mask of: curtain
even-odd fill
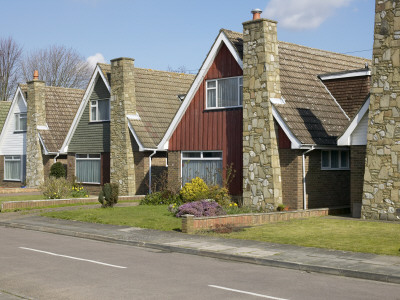
[[[16,180],[20,181],[21,179],[21,160],[9,160],[5,159],[4,179],[7,180]]]
[[[99,100],[98,103],[99,116],[99,120],[109,120],[110,118],[109,113],[110,109],[109,104],[109,100]]]
[[[238,104],[238,78],[229,78],[227,79],[222,79],[218,81],[218,106],[220,107],[224,107],[237,106]]]
[[[216,107],[216,90],[214,89],[211,89],[207,90],[207,106],[208,108],[212,107]]]
[[[100,183],[100,160],[81,160],[77,159],[76,162],[76,176],[78,180],[78,181],[82,182],[91,183]]]
[[[222,179],[221,175],[222,171],[222,160],[192,160],[194,161],[187,160],[183,160],[182,175],[182,183],[183,185],[188,182],[190,182],[192,178],[198,177],[202,178],[208,185],[213,185],[217,184],[222,186]]]

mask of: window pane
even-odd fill
[[[77,159],[82,158],[86,158],[89,156],[86,154],[76,154],[76,158],[79,158]]]
[[[216,107],[216,90],[214,89],[210,89],[212,90],[207,90],[207,107]]]
[[[329,166],[329,151],[322,151],[322,167],[324,168],[328,168]]]
[[[100,100],[102,101],[98,101],[98,106],[99,116],[98,120],[109,120],[109,101],[107,100]]]
[[[348,151],[341,151],[341,168],[346,168],[350,167],[348,165]]]
[[[207,84],[207,88],[215,88],[216,86],[216,81],[208,81]]]
[[[199,158],[201,157],[201,153],[199,152],[183,152],[183,158]]]
[[[100,154],[89,154],[88,157],[91,158],[96,158],[100,159]]]
[[[238,104],[238,82],[237,78],[229,78],[227,79],[222,79],[218,81],[218,107],[224,107],[237,106]]]
[[[92,107],[91,110],[91,121],[95,121],[97,120],[96,107]]]
[[[7,156],[5,157],[4,174],[4,179],[7,180],[21,180],[21,163],[20,158],[13,160],[8,160],[8,158],[13,158],[11,157]]]
[[[78,181],[82,182],[93,183],[100,183],[100,160],[77,160],[76,163],[76,176],[78,180]]]
[[[182,183],[183,185],[188,182],[190,182],[193,178],[198,177],[202,178],[208,185],[213,185],[217,184],[221,186],[222,184],[222,179],[221,175],[222,167],[222,160],[215,160],[211,161],[203,160],[195,160],[191,161],[182,161]]]
[[[19,128],[19,123],[20,125],[19,120],[19,114],[15,114],[15,131],[21,130]]]
[[[204,152],[203,155],[204,158],[220,158],[222,157],[222,153],[220,152]]]
[[[25,116],[21,116],[20,121],[20,125],[19,129],[20,128],[19,130],[26,131],[27,129],[27,123],[26,114]]]
[[[331,168],[339,168],[339,151],[334,150],[336,151],[331,151]]]

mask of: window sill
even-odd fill
[[[26,133],[28,131],[24,130],[19,130],[17,131],[13,131],[14,134]]]
[[[88,185],[101,185],[101,183],[86,182],[79,182],[77,183]]]
[[[91,123],[107,123],[111,121],[109,120],[100,120],[98,121],[89,121],[89,125]]]
[[[206,108],[205,107],[204,112],[211,111],[227,110],[241,109],[244,107],[242,106],[232,106],[230,107],[222,107],[210,108]]]
[[[21,179],[3,179],[3,181],[8,182],[22,182]]]
[[[322,171],[348,171],[351,169],[349,168],[321,168]]]

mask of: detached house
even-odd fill
[[[0,139],[0,169],[1,186],[12,187],[18,187],[25,183],[31,187],[38,187],[49,175],[51,165],[56,161],[60,161],[66,164],[66,156],[61,155],[60,149],[77,110],[84,91],[76,89],[45,86],[43,81],[38,80],[38,73],[35,72],[33,81],[28,82],[27,85],[19,85],[8,113]]]
[[[220,31],[187,95],[158,147],[168,149],[168,165],[179,170],[169,170],[169,180],[175,181],[182,177],[182,184],[195,176],[201,176],[207,180],[220,183],[230,165],[236,170],[236,175],[230,186],[231,193],[243,199],[244,204],[259,206],[285,204],[295,209],[346,206],[350,206],[351,174],[350,145],[338,146],[337,139],[343,134],[356,114],[359,107],[366,100],[369,90],[369,60],[278,41],[277,37],[276,22],[259,18],[260,11],[254,11],[254,20],[243,23],[243,34],[224,29]],[[217,177],[221,169],[223,174],[222,178]]]
[[[167,148],[158,146],[173,117],[180,106],[185,95],[194,77],[193,75],[143,69],[134,67],[134,60],[129,58],[111,59],[111,65],[105,64],[98,64],[94,72],[71,127],[61,148],[62,153],[67,153],[68,161],[68,176],[75,175],[78,181],[83,183],[87,189],[96,193],[105,182],[117,182],[120,186],[120,195],[147,194],[152,181],[167,169]]]

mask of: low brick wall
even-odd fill
[[[9,201],[1,203],[1,211],[7,210],[11,210],[29,208],[35,208],[60,205],[68,204],[91,203],[95,204],[99,202],[97,197],[91,197],[89,198],[84,198],[62,199],[56,199],[36,200],[14,201]],[[136,196],[118,196],[119,201],[136,200],[140,200],[145,197],[141,195]]]
[[[182,216],[182,232],[187,233],[195,233],[196,231],[209,230],[222,225],[229,225],[235,227],[256,226],[276,222],[302,218],[326,216],[330,213],[329,208],[322,208],[320,209],[301,210],[291,211],[277,212],[265,213],[245,214],[229,215],[213,217],[199,217],[197,218],[192,215],[186,215]]]

